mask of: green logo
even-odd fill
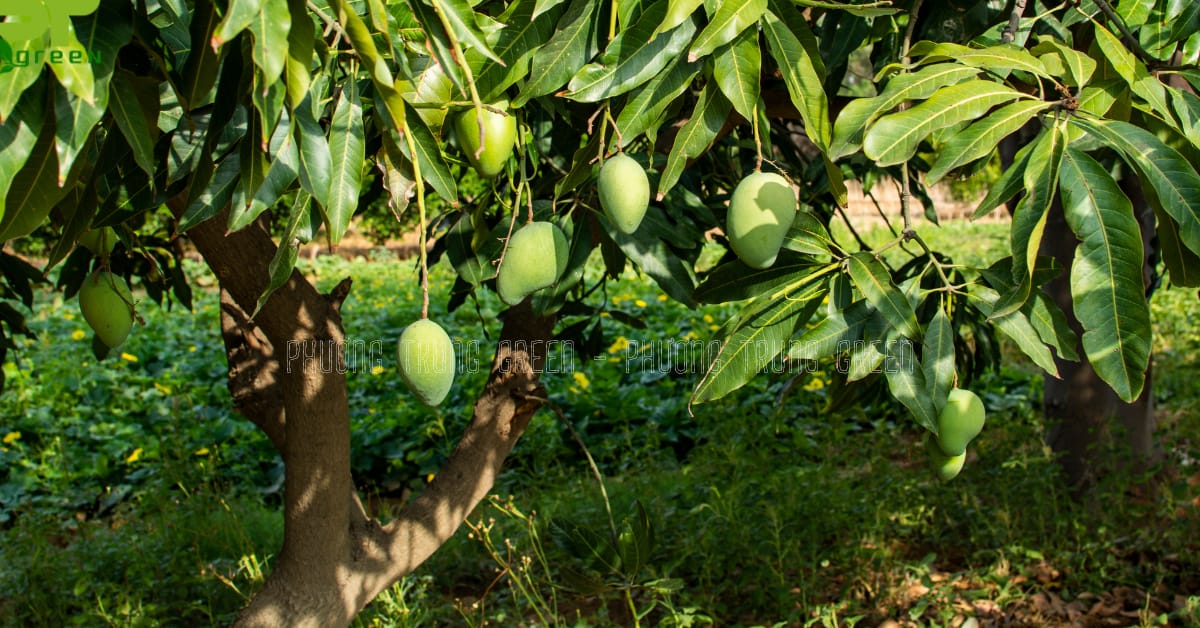
[[[0,39],[0,76],[15,69],[13,58],[13,52],[10,46],[4,39]]]
[[[13,42],[35,40],[40,40],[48,31],[51,36],[51,47],[57,47],[69,45],[71,26],[70,17],[88,15],[98,10],[99,0],[0,0],[0,15],[10,17],[7,21],[0,24],[0,38]]]

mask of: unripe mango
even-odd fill
[[[785,236],[791,226],[797,210],[797,201],[793,189],[786,179],[775,173],[755,172],[742,180],[736,187],[730,200],[726,233],[735,254],[748,266],[758,269],[767,268],[775,262]]]
[[[944,453],[933,439],[926,439],[926,448],[930,457],[935,472],[941,480],[948,481],[957,476],[961,471],[964,465],[966,457],[965,451],[960,454],[951,456]]]
[[[563,232],[553,223],[542,221],[527,223],[511,236],[498,271],[497,282],[497,291],[502,300],[509,305],[516,305],[531,293],[554,284],[565,270],[568,258],[569,245]]]
[[[117,241],[117,236],[112,227],[104,227],[100,229],[91,229],[81,234],[77,240],[78,244],[89,250],[95,255],[101,256],[111,253],[114,248]]]
[[[133,299],[128,285],[123,278],[104,271],[96,271],[85,279],[79,291],[78,298],[80,309],[84,318],[102,342],[110,348],[115,348],[126,340],[131,330],[134,319]]]
[[[645,171],[637,161],[622,153],[606,160],[600,169],[597,184],[600,203],[606,215],[621,232],[628,235],[635,232],[643,219],[648,207],[650,195],[650,185]]]
[[[981,432],[985,422],[985,409],[979,397],[969,390],[956,388],[950,391],[947,402],[938,419],[938,445],[945,454],[952,456],[960,455],[965,451],[967,444]]]
[[[477,111],[473,108],[461,112],[454,120],[455,132],[461,148],[479,175],[486,178],[493,178],[499,174],[512,153],[515,145],[517,133],[517,125],[515,116],[497,113],[487,109],[481,110],[484,135],[481,137]],[[507,108],[508,102],[500,102],[493,106],[503,109]],[[479,151],[482,144],[483,150]]]
[[[423,404],[432,407],[439,405],[446,397],[452,385],[455,372],[455,353],[452,341],[440,325],[427,319],[421,319],[407,326],[401,334],[398,344],[398,360],[399,372],[406,385]]]

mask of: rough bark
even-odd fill
[[[384,526],[367,516],[354,490],[350,470],[350,427],[342,351],[343,331],[339,310],[349,288],[345,281],[329,295],[322,295],[297,272],[270,298],[252,321],[250,316],[266,283],[275,245],[264,228],[256,224],[233,234],[225,232],[225,213],[192,229],[187,233],[220,282],[222,293],[222,332],[229,364],[229,384],[236,408],[265,432],[285,461],[285,541],[267,581],[238,619],[243,626],[346,626],[371,599],[418,566],[443,544],[491,489],[503,462],[538,407],[538,377],[553,328],[553,318],[536,317],[526,305],[512,309],[505,321],[489,379],[474,408],[473,418],[450,459],[425,491],[404,506],[395,520]],[[171,203],[177,214],[183,205]]]

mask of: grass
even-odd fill
[[[377,599],[356,622],[364,626],[558,624],[643,625],[875,625],[888,618],[920,625],[956,625],[967,616],[1031,625],[1066,624],[1073,613],[1148,625],[1200,623],[1199,528],[1200,387],[1195,295],[1189,291],[1161,290],[1155,297],[1155,391],[1166,462],[1151,479],[1116,475],[1081,503],[1067,498],[1042,439],[1041,378],[1017,360],[975,385],[989,408],[988,427],[974,446],[963,475],[948,484],[933,479],[913,422],[884,399],[826,413],[832,391],[820,370],[790,388],[787,378],[762,377],[727,399],[687,409],[687,398],[697,375],[643,367],[674,364],[661,341],[704,343],[729,312],[720,307],[691,310],[659,299],[657,288],[631,273],[609,287],[598,334],[559,361],[560,371],[544,378],[550,397],[596,461],[609,496],[607,505],[576,441],[555,411],[541,411],[515,449],[494,495],[430,562]],[[263,437],[229,410],[214,293],[200,289],[194,315],[142,307],[148,323],[102,368],[94,364],[74,304],[44,293],[31,323],[39,335],[4,366],[9,387],[0,399],[0,531],[0,623],[7,625],[214,625],[227,623],[262,580],[281,538],[281,466]],[[419,312],[419,291],[406,262],[320,258],[304,269],[326,289],[347,273],[355,279],[346,311],[355,479],[375,504],[389,505],[422,486],[449,453],[485,376],[482,369],[461,374],[447,402],[433,414],[416,406],[398,384],[391,352],[398,333]],[[453,313],[445,313],[446,294],[435,293],[433,315],[486,366],[488,344],[498,331],[491,317],[500,305],[489,292]],[[957,224],[921,230],[931,244],[957,247],[976,264],[990,262],[1005,226]],[[438,266],[435,285],[449,286],[450,273]],[[198,267],[190,270],[201,284],[212,281]],[[646,330],[624,325],[627,320],[649,321]]]

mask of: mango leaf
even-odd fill
[[[883,370],[892,396],[909,410],[920,426],[933,433],[937,434],[938,414],[935,396],[931,397],[930,390],[936,386],[926,381],[926,376],[921,363],[916,356],[911,341],[904,339],[885,343],[886,358],[883,363]],[[940,398],[944,406],[945,396]]]
[[[538,4],[535,0],[520,0],[513,4],[502,18],[508,24],[500,33],[492,49],[503,63],[489,59],[481,67],[475,78],[484,101],[493,102],[508,88],[529,72],[531,59],[542,44],[553,35],[555,23],[562,11],[555,8],[534,15]]]
[[[858,252],[847,258],[848,270],[855,285],[864,296],[904,338],[917,338],[919,331],[916,316],[911,304],[892,281],[891,274],[879,259],[869,252]]]
[[[668,0],[668,7],[667,12],[658,28],[655,29],[653,36],[670,30],[688,20],[704,2],[701,0]]]
[[[69,27],[67,43],[55,47],[55,52],[61,54],[50,55],[47,64],[53,71],[61,85],[73,94],[90,104],[95,104],[96,100],[95,86],[92,65],[84,62],[88,57],[88,50],[84,47],[76,36],[74,25],[68,21]]]
[[[214,49],[218,49],[226,42],[230,41],[241,32],[250,26],[253,21],[263,10],[262,4],[267,0],[230,0],[221,22],[211,40],[211,44]]]
[[[496,53],[488,43],[484,34],[476,23],[476,15],[470,4],[465,0],[431,0],[432,6],[449,24],[459,41],[478,51],[492,61],[503,64],[504,62]]]
[[[756,24],[767,8],[767,0],[723,0],[704,29],[697,36],[688,52],[688,61],[695,61],[710,54],[718,48],[732,41],[740,34],[752,25]]]
[[[31,93],[23,97],[7,123],[0,125],[0,190],[7,190],[11,188],[14,178],[31,156],[40,135],[44,117],[44,108],[40,94]],[[5,217],[6,211],[5,193],[0,193],[0,222]]]
[[[714,140],[722,127],[732,107],[728,100],[724,97],[715,82],[709,82],[703,88],[691,116],[678,132],[659,182],[658,193],[659,201],[676,184],[688,160],[701,155]]]
[[[1053,356],[1026,314],[1019,310],[1002,317],[991,317],[992,307],[999,299],[1000,295],[992,289],[976,284],[971,291],[978,299],[977,306],[997,330],[1007,337],[1038,366],[1056,378],[1060,376]]]
[[[818,68],[819,56],[816,61],[788,26],[772,12],[766,12],[762,18],[763,30],[769,48],[778,66],[787,88],[791,101],[800,113],[808,137],[824,152],[828,151],[832,135],[832,126],[829,118],[828,103],[824,88],[824,78]]]
[[[6,212],[0,222],[0,242],[23,236],[31,232],[43,223],[53,207],[72,187],[60,188],[57,184],[57,161],[53,138],[53,124],[42,123],[36,142],[23,166],[13,176],[11,185],[4,192],[6,196]]]
[[[330,190],[327,205],[323,207],[330,246],[337,246],[358,206],[362,180],[362,167],[365,156],[365,149],[362,109],[355,80],[344,81],[337,98],[329,132],[329,142],[331,158]]]
[[[758,32],[754,29],[748,29],[740,34],[731,42],[713,54],[713,74],[718,86],[737,112],[747,120],[754,120],[760,100],[761,53],[758,41]]]
[[[1150,352],[1151,320],[1142,282],[1143,249],[1139,225],[1132,213],[1132,205],[1107,170],[1087,154],[1069,148],[1064,156],[1060,184],[1067,223],[1080,239],[1071,268],[1071,288],[1075,314],[1084,330],[1082,341],[1084,351],[1096,372],[1125,401],[1131,403],[1142,393]]]
[[[961,166],[990,155],[1004,138],[1020,129],[1031,119],[1040,112],[1052,106],[1051,102],[1035,101],[1016,102],[1002,107],[954,135],[940,150],[937,158],[926,175],[926,184],[932,186],[942,179],[948,173]]]
[[[701,68],[701,63],[689,63],[681,59],[676,59],[675,63],[633,93],[617,117],[616,125],[620,132],[619,140],[623,148],[642,134],[657,129],[668,107],[686,90]]]
[[[833,356],[847,347],[849,343],[860,340],[865,322],[876,312],[864,299],[855,302],[843,309],[830,312],[819,322],[808,329],[790,345],[787,356],[789,360],[816,360]]]
[[[823,256],[831,254],[834,243],[824,225],[817,216],[807,209],[801,209],[796,213],[791,226],[784,239],[783,248],[787,250],[795,251],[803,254]]]
[[[1039,337],[1046,344],[1054,347],[1060,358],[1077,362],[1079,358],[1076,348],[1078,340],[1065,315],[1049,294],[1039,291],[1034,294],[1029,306],[1028,318]]]
[[[534,54],[528,79],[513,102],[513,107],[519,107],[529,100],[552,92],[562,87],[587,61],[595,55],[598,48],[597,19],[597,8],[600,4],[589,0],[573,0],[556,25],[554,35]]]
[[[90,103],[60,87],[54,90],[56,127],[55,146],[59,164],[58,183],[61,187],[66,183],[68,175],[78,156],[84,149],[105,112],[105,106]],[[0,139],[0,151],[5,143]]]
[[[1149,184],[1165,212],[1173,218],[1179,226],[1180,240],[1193,252],[1200,253],[1200,176],[1186,158],[1160,140],[1153,134],[1130,123],[1112,120],[1088,120],[1074,116],[1071,120],[1120,153],[1126,162],[1138,172],[1144,184]]]
[[[211,0],[197,0],[190,23],[191,49],[182,69],[181,77],[177,84],[185,111],[190,111],[205,100],[215,83],[220,63],[219,53],[209,46],[209,42],[214,35],[220,19]]]
[[[721,265],[711,271],[696,289],[693,298],[699,303],[721,303],[749,299],[806,277],[823,268],[828,269],[828,265],[814,263],[811,258],[788,252],[783,253],[773,266],[763,269],[752,269],[738,259]]]
[[[405,130],[412,134],[417,151],[415,158],[420,165],[422,176],[434,189],[439,196],[451,203],[457,202],[458,196],[457,185],[443,157],[439,143],[420,117],[412,107],[405,106]],[[396,142],[403,155],[411,160],[415,157],[410,154],[407,141],[401,139]]]
[[[309,15],[305,0],[288,0],[288,10],[292,17],[292,24],[288,32],[287,45],[287,57],[285,67],[285,78],[289,105],[295,109],[309,93],[312,82],[311,66],[313,62],[315,27]]]
[[[655,28],[661,21],[667,7],[667,0],[658,0],[643,12],[634,25],[618,34],[611,42],[596,62],[586,65],[570,80],[566,97],[580,102],[594,102],[619,95],[643,84],[657,74],[680,54],[695,33],[695,23],[689,19],[676,28],[660,37],[651,38]]]
[[[261,72],[265,84],[275,83],[282,74],[288,55],[289,47],[288,36],[291,26],[291,17],[287,0],[262,0],[261,9],[254,17],[248,27],[253,36],[252,56],[254,63]]]
[[[1181,243],[1178,223],[1163,210],[1160,202],[1156,198],[1151,201],[1157,220],[1157,235],[1162,259],[1167,268],[1172,285],[1182,287],[1200,287],[1200,257]],[[1152,192],[1146,196],[1153,196]]]
[[[844,11],[854,16],[867,18],[891,15],[898,13],[901,9],[890,7],[886,2],[870,2],[858,4],[851,2],[836,2],[824,0],[795,0],[796,5],[839,11]]]
[[[767,305],[750,316],[725,327],[718,332],[721,347],[707,371],[694,390],[690,403],[702,403],[720,398],[744,385],[788,347],[787,343],[799,325],[805,324],[819,306],[824,290],[805,290],[802,283],[798,291],[806,292],[806,298],[794,298],[790,295],[766,300]],[[827,278],[819,277],[813,284],[823,284]]]
[[[297,147],[293,136],[289,133],[285,137],[282,144],[274,156],[262,184],[254,194],[249,205],[237,206],[232,208],[229,219],[229,231],[237,231],[252,223],[262,212],[274,206],[281,196],[296,180],[300,167]]]
[[[1043,65],[1055,64],[1063,68],[1067,86],[1080,87],[1087,85],[1097,66],[1097,62],[1086,54],[1068,47],[1058,40],[1048,37],[1042,37],[1037,44],[1029,51],[1033,54],[1038,56]]]
[[[943,308],[939,307],[926,325],[922,349],[922,362],[923,374],[927,390],[926,395],[932,402],[932,414],[935,418],[940,415],[955,379],[956,372],[955,357],[955,340],[951,323]]]
[[[981,48],[974,48],[950,42],[940,42],[922,41],[913,45],[909,52],[912,57],[920,57],[919,66],[937,62],[952,61],[959,64],[985,69],[1002,76],[1014,70],[1027,72],[1045,78],[1051,78],[1044,66],[1037,58],[1021,47],[1014,44],[1002,44]]]
[[[109,109],[122,133],[132,149],[135,161],[144,172],[152,178],[156,171],[156,162],[154,154],[154,145],[157,134],[156,122],[158,117],[157,105],[158,101],[157,84],[144,80],[136,80],[129,72],[122,71],[115,74],[110,85],[110,104]]]
[[[689,264],[684,263],[680,258],[653,229],[647,229],[645,220],[642,227],[632,235],[626,235],[616,230],[610,224],[604,223],[610,237],[625,255],[656,282],[661,289],[674,299],[690,307],[694,307],[692,296],[696,283],[694,272]],[[662,211],[655,207],[651,206],[650,213]]]
[[[301,191],[297,194],[290,212],[287,225],[281,235],[279,244],[268,268],[269,274],[268,284],[259,299],[251,318],[256,317],[268,300],[272,293],[285,284],[291,276],[297,260],[301,238],[297,237],[301,229],[301,225],[309,222],[310,214],[309,204],[311,199],[306,192]]]
[[[322,208],[328,204],[332,177],[332,157],[328,140],[314,115],[311,93],[293,111],[294,131],[299,150],[299,168],[298,175],[303,188]]]
[[[24,91],[36,82],[40,75],[45,62],[46,55],[43,49],[43,42],[39,40],[17,41],[10,47],[13,55],[23,55],[30,60],[28,64],[14,67],[7,65],[8,70],[0,73],[0,125],[7,123],[7,119],[17,104]]]
[[[1021,93],[1002,84],[987,80],[971,80],[938,90],[928,99],[910,109],[881,118],[870,127],[864,138],[863,149],[865,154],[881,166],[894,165],[907,161],[917,150],[921,142],[929,135],[935,131],[980,117],[993,107],[1026,96]]]
[[[176,229],[181,233],[217,215],[225,206],[229,205],[240,181],[241,166],[238,152],[233,152],[220,162],[207,180],[200,187],[195,177],[190,188],[192,197]]]
[[[977,76],[981,70],[951,63],[943,63],[923,68],[915,72],[896,75],[889,79],[882,93],[874,97],[854,99],[845,106],[834,123],[833,134],[830,149],[830,158],[837,159],[855,152],[861,147],[864,132],[873,120],[890,112],[901,103],[911,100],[923,100],[942,88]]]
[[[1157,78],[1149,73],[1146,67],[1133,53],[1129,51],[1119,39],[1100,24],[1095,24],[1096,43],[1112,67],[1128,84],[1133,92],[1144,100],[1157,115],[1172,125],[1176,126],[1166,99],[1166,88]]]
[[[1032,142],[1022,147],[1016,154],[1012,163],[991,186],[987,194],[976,209],[972,216],[973,220],[980,219],[1011,199],[1024,189],[1024,174],[1029,162],[1031,151],[1034,145]]]

